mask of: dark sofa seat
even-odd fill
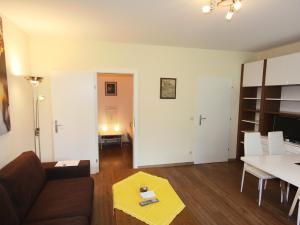
[[[89,217],[92,209],[92,204],[93,183],[90,178],[71,178],[73,179],[55,180],[47,182],[30,211],[28,215],[25,219],[26,222],[49,219],[53,219],[58,218],[65,217],[82,216]]]
[[[89,161],[85,160],[80,162],[80,166],[71,168],[70,167],[56,168],[53,167],[55,163],[42,165],[37,156],[32,152],[25,152],[0,170],[0,225],[81,225],[88,225],[91,221],[94,183],[89,174],[90,168]]]

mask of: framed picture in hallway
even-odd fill
[[[176,99],[176,78],[160,78],[160,99]]]
[[[5,57],[4,42],[3,37],[2,20],[0,16],[0,135],[2,135],[10,131],[11,127],[10,124],[9,103],[8,91],[7,78],[6,66]]]
[[[105,96],[117,96],[117,82],[105,82]]]

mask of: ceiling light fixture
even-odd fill
[[[212,9],[210,5],[204,5],[202,8],[202,12],[205,13],[210,13]]]
[[[228,9],[228,11],[225,17],[229,22],[232,18],[235,12],[239,11],[241,9],[242,5],[241,0],[210,0],[210,4],[207,4],[202,7],[202,12],[206,14],[207,14],[211,12],[218,7],[227,7]]]
[[[232,18],[234,14],[233,6],[232,8],[231,6],[225,17],[226,19],[230,21]]]

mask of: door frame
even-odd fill
[[[137,70],[117,69],[100,69],[95,71],[95,85],[96,89],[97,91],[98,90],[97,79],[97,75],[100,74],[110,73],[111,74],[121,74],[119,75],[126,74],[132,74],[133,78],[133,130],[134,128],[133,137],[133,144],[132,142],[133,150],[133,168],[136,169],[138,168],[138,142],[139,138],[138,113],[138,74]],[[98,137],[98,95],[97,97],[98,92],[96,91],[95,94],[96,94],[95,99],[95,104],[97,107],[95,107],[96,111],[95,115],[97,123],[96,124],[96,129],[97,137]],[[100,164],[100,157],[99,159],[99,166]]]

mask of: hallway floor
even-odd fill
[[[132,167],[132,147],[130,144],[127,143],[123,144],[122,149],[119,144],[109,145],[103,146],[103,149],[98,151],[100,151],[100,158],[99,156],[100,162],[100,170],[101,172],[106,171],[116,170],[127,169],[131,169]]]

